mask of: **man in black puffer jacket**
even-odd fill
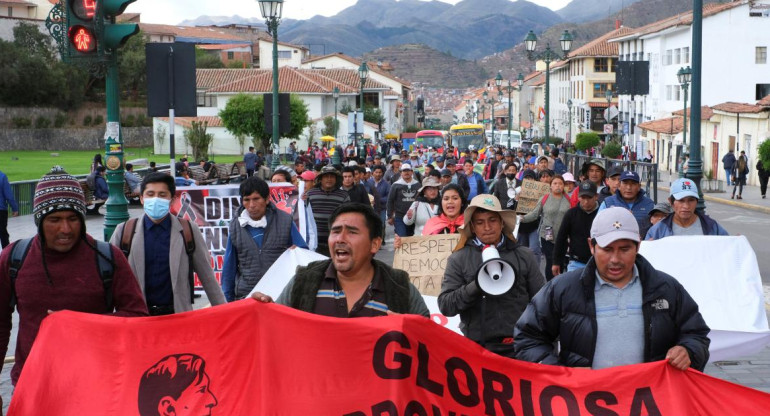
[[[599,212],[591,227],[591,250],[593,255],[585,268],[566,273],[548,283],[533,299],[514,328],[514,345],[517,359],[546,364],[597,369],[652,361],[665,360],[678,369],[685,370],[690,367],[702,371],[709,358],[709,329],[698,310],[698,306],[679,282],[665,273],[655,270],[649,262],[638,254],[639,235],[637,221],[627,209],[615,207]],[[554,343],[558,338],[562,350],[555,350]]]

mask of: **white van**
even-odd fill
[[[501,131],[495,131],[495,144],[499,144],[512,149],[520,147],[522,137],[520,131],[511,130],[509,135],[507,130]]]

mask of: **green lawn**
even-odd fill
[[[11,182],[38,179],[50,170],[52,166],[57,165],[64,167],[66,171],[74,175],[86,174],[90,173],[90,166],[94,156],[98,152],[94,150],[84,151],[64,151],[42,150],[40,151],[14,151],[0,152],[0,170],[6,174]],[[124,155],[126,161],[143,158],[162,164],[169,162],[169,155],[157,155],[152,152],[152,148],[127,148]],[[220,163],[232,163],[243,159],[243,155],[216,155],[211,159]],[[176,155],[178,159],[182,155]],[[102,155],[104,160],[104,151]]]

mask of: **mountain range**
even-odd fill
[[[424,44],[434,49],[467,59],[475,59],[508,49],[522,41],[529,29],[539,33],[557,24],[571,22],[575,23],[607,16],[608,11],[618,11],[622,3],[629,4],[640,0],[574,0],[565,7],[557,12],[525,0],[463,0],[454,5],[439,1],[405,0],[359,0],[355,4],[330,17],[318,16],[305,20],[284,19],[279,27],[279,39],[291,43],[310,46],[312,54],[340,52],[353,56],[360,56],[364,53],[379,48],[404,44]],[[196,19],[182,22],[181,25],[219,25],[233,23],[263,25],[262,19],[246,19],[238,16],[226,17],[202,16]]]

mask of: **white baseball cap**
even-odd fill
[[[413,170],[411,165],[408,163],[403,163],[400,168],[400,171],[408,170],[412,171]]]
[[[591,238],[596,240],[597,244],[601,247],[605,247],[617,240],[626,239],[640,243],[639,227],[635,218],[629,210],[621,207],[612,207],[600,211],[596,216],[592,224],[590,232]]]

